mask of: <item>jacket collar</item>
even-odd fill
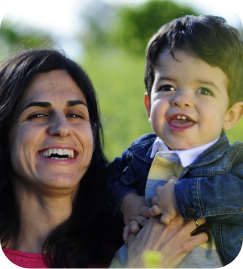
[[[210,163],[222,157],[222,156],[227,149],[228,151],[229,145],[229,141],[227,137],[226,136],[224,131],[223,130],[217,142],[204,151],[200,154],[198,156],[193,163],[188,166],[193,167],[194,167],[203,165],[209,163]],[[128,150],[132,152],[138,157],[144,161],[148,163],[152,163],[152,159],[150,157],[152,152],[153,146],[153,144],[157,137],[155,134],[151,134],[147,136],[148,138],[136,143],[134,143],[130,146]]]
[[[186,167],[193,163],[199,155],[218,141],[219,137],[213,141],[204,145],[193,148],[188,149],[184,150],[169,150],[169,149],[162,140],[161,140],[158,136],[153,145],[152,151],[150,157],[150,158],[154,158],[157,152],[161,157],[161,155],[165,156],[168,154],[172,154],[176,155],[182,166],[182,167]]]
[[[190,166],[190,167],[194,167],[203,165],[211,163],[216,160],[221,158],[224,153],[229,149],[229,141],[224,131],[223,130],[217,142],[200,154],[196,159]]]

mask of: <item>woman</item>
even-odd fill
[[[111,220],[107,221],[104,194],[106,160],[102,152],[102,127],[100,122],[95,93],[89,78],[78,65],[55,50],[29,50],[13,57],[0,66],[0,173],[1,177],[0,186],[0,238],[5,255],[16,264],[23,267],[91,267],[108,266],[112,255],[118,246],[113,243],[117,240],[111,228],[117,225]],[[172,247],[167,239],[183,233],[176,255],[163,260],[163,264],[170,265],[175,258],[182,259],[184,255],[194,247],[206,240],[206,236],[202,234],[191,238],[189,233],[194,229],[191,221],[185,225],[181,220],[176,220],[174,224],[161,233],[161,244],[156,248],[147,245],[147,241],[142,243],[142,238],[130,236],[128,243],[128,266],[133,265],[133,261],[140,257],[145,249],[162,250],[165,254],[173,251],[178,243],[175,239]],[[144,238],[153,238],[150,234],[155,235],[154,229],[159,225],[155,220],[150,220],[143,230]],[[183,248],[186,242],[192,242],[189,248]]]

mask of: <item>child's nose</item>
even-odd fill
[[[172,105],[175,106],[183,108],[184,107],[193,107],[194,105],[194,103],[190,95],[190,94],[183,93],[179,93],[177,94],[176,94],[172,102]]]

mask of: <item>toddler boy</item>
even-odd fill
[[[122,158],[116,158],[111,166],[124,171],[113,183],[112,192],[112,207],[114,215],[121,212],[125,222],[132,231],[137,232],[139,223],[141,226],[148,216],[142,209],[146,209],[142,196],[145,196],[151,217],[162,213],[161,221],[167,225],[176,216],[180,214],[184,220],[195,219],[195,229],[200,230],[197,219],[207,218],[206,229],[209,235],[209,242],[194,249],[182,262],[178,267],[221,267],[233,261],[240,251],[243,239],[243,143],[236,142],[231,146],[223,130],[230,130],[243,116],[243,41],[238,31],[227,24],[225,20],[219,17],[202,15],[198,17],[194,16],[187,16],[174,20],[160,28],[150,41],[147,47],[145,73],[145,83],[147,91],[144,97],[144,103],[154,134],[145,135],[136,140],[127,150],[123,152]],[[116,256],[123,265],[126,259],[126,245],[117,252]]]

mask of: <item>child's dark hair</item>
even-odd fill
[[[239,101],[243,101],[243,40],[238,30],[227,24],[225,19],[216,16],[204,15],[198,16],[188,15],[184,17],[176,19],[162,26],[158,31],[151,39],[148,44],[146,52],[146,56],[145,75],[144,79],[146,88],[149,96],[154,82],[154,70],[158,54],[167,49],[174,58],[173,50],[179,49],[201,59],[206,62],[211,66],[220,68],[227,76],[229,80],[228,93],[230,100],[230,106]]]

